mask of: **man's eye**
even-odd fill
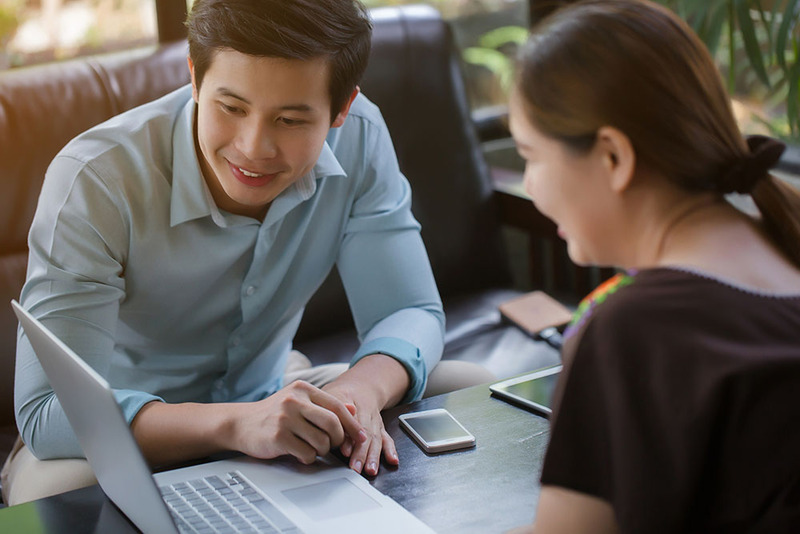
[[[301,125],[305,123],[306,122],[302,120],[289,118],[285,117],[281,117],[277,120],[283,124],[287,126],[297,126]]]
[[[243,111],[240,108],[222,103],[220,103],[220,105],[221,109],[227,113],[232,114],[239,114]]]

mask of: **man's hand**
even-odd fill
[[[292,455],[304,464],[313,463],[317,456],[324,456],[334,447],[339,447],[346,441],[361,444],[368,440],[368,434],[351,412],[354,408],[346,406],[341,400],[303,381],[295,381],[262,401],[240,405],[240,412],[234,420],[232,436],[234,449],[256,458],[273,458],[284,455]]]
[[[290,454],[306,465],[314,462],[318,455],[325,455],[334,447],[340,447],[346,441],[360,445],[368,440],[368,434],[352,413],[355,409],[336,397],[302,381],[295,381],[262,401],[248,403],[199,404],[195,403],[171,404],[160,402],[150,402],[141,409],[132,423],[132,430],[145,456],[152,465],[167,465],[223,451],[238,451],[257,458],[268,459]]]
[[[410,383],[407,371],[396,359],[380,354],[374,354],[364,358],[333,382],[323,387],[323,390],[333,395],[347,405],[355,406],[354,415],[366,432],[367,439],[361,442],[351,439],[350,435],[346,436],[340,447],[342,454],[350,459],[349,466],[357,472],[375,476],[378,472],[382,453],[388,464],[399,465],[399,459],[394,442],[385,429],[380,411],[394,405],[402,399]]]

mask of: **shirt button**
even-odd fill
[[[223,389],[224,385],[224,381],[221,379],[219,379],[214,382],[214,387],[218,390],[219,390]]]
[[[232,343],[232,344],[234,347],[238,346],[241,342],[241,338],[237,336],[238,337],[233,338]]]
[[[252,296],[255,292],[255,288],[254,286],[251,286],[247,287],[245,292],[247,296]]]

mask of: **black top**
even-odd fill
[[[754,292],[699,274],[681,270],[660,268],[635,273],[591,310],[566,341],[564,349],[565,369],[557,392],[551,439],[541,478],[543,484],[560,486],[599,497],[612,504],[622,532],[652,533],[665,532],[800,532],[800,296],[787,297]]]

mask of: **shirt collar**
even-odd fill
[[[329,145],[325,141],[317,162],[308,174],[303,176],[279,195],[272,203],[263,224],[267,227],[282,219],[288,213],[301,203],[306,201],[314,195],[317,189],[317,180],[327,177],[340,176],[345,178],[346,174]]]
[[[194,142],[194,119],[196,111],[195,103],[191,96],[178,117],[173,134],[172,190],[171,207],[171,225],[175,226],[187,221],[209,216],[220,226],[230,226],[225,221],[225,217],[214,202],[210,191],[203,177]],[[311,198],[316,192],[318,179],[335,176],[346,177],[346,174],[330,146],[325,142],[318,159],[311,171],[299,179],[279,195],[273,202],[268,213],[265,223],[281,218],[297,205]]]
[[[214,204],[209,190],[205,182],[195,150],[194,133],[195,102],[191,96],[191,88],[188,89],[189,98],[178,117],[173,131],[172,188],[170,222],[173,227],[182,223],[211,215],[218,210]]]

